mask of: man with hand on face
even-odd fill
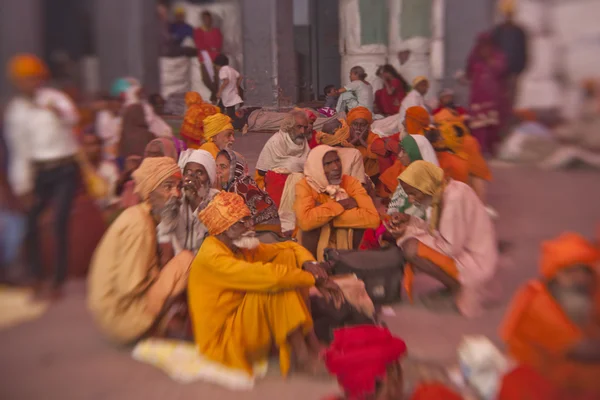
[[[157,242],[157,226],[161,224],[173,226],[177,224],[180,202],[181,172],[174,160],[168,157],[145,158],[141,165],[133,174],[136,190],[143,202],[126,209],[109,228],[97,248],[93,257],[88,278],[88,306],[96,322],[104,333],[112,340],[121,344],[131,343],[146,334],[163,315],[171,299],[183,292],[186,288],[188,271],[193,255],[188,251],[183,251],[162,266],[160,261],[161,255],[160,247]]]
[[[231,118],[221,113],[217,113],[208,117],[203,120],[204,134],[204,139],[207,141],[199,149],[204,150],[213,155],[213,159],[215,159],[220,151],[226,149],[231,149],[235,140],[234,133],[234,129],[231,123]]]
[[[371,198],[358,180],[342,173],[342,163],[336,149],[330,146],[320,145],[310,152],[305,167],[305,177],[296,186],[296,196],[294,206],[297,220],[297,224],[300,229],[299,238],[303,246],[313,253],[319,261],[323,259],[323,250],[327,247],[334,247],[338,249],[353,249],[358,248],[364,230],[370,228],[378,228],[380,221],[377,210]]]
[[[364,162],[365,172],[372,180],[377,178],[380,172],[379,169],[378,155],[371,151],[371,144],[379,137],[371,131],[371,125],[373,121],[372,113],[366,107],[355,107],[347,114],[347,121],[350,128],[350,143],[361,152]]]
[[[323,370],[324,365],[319,358],[319,345],[313,330],[313,324],[307,302],[308,289],[315,285],[324,298],[339,307],[343,301],[343,295],[338,286],[327,278],[326,265],[317,263],[308,251],[296,243],[261,244],[255,236],[251,223],[250,212],[242,197],[234,193],[220,192],[198,216],[208,229],[210,236],[206,239],[192,264],[188,290],[189,306],[193,322],[195,341],[202,356],[217,364],[220,376],[214,380],[234,379],[239,387],[251,386],[259,372],[254,367],[265,364],[274,343],[279,349],[280,366],[283,376],[287,375],[292,357],[298,370],[313,374]]]
[[[211,154],[203,150],[195,150],[189,149],[181,153],[179,160],[179,166],[183,174],[183,199],[179,215],[179,220],[175,232],[177,243],[176,247],[180,246],[180,248],[175,250],[180,252],[181,248],[197,253],[207,233],[206,227],[201,222],[198,218],[198,213],[205,208],[208,204],[219,191],[213,188],[216,180],[216,164],[214,159]]]

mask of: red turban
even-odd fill
[[[438,383],[430,383],[428,384],[423,384],[419,385],[410,399],[411,400],[463,400],[463,397],[459,395],[447,387],[442,384]]]
[[[553,279],[559,270],[573,266],[577,264],[589,265],[591,266],[600,261],[600,250],[579,234],[569,232],[561,235],[557,238],[543,243],[540,269],[541,275],[547,279]]]
[[[367,120],[370,125],[373,121],[372,113],[365,107],[359,106],[358,107],[352,108],[347,115],[347,121],[349,125],[352,124],[353,121],[357,119],[363,119]]]
[[[497,398],[499,400],[559,400],[558,391],[551,382],[529,367],[523,366],[519,366],[507,374],[503,377],[500,391]]]
[[[389,330],[378,326],[365,325],[339,329],[334,332],[334,339],[330,347],[325,354],[325,362],[329,371],[337,376],[338,382],[343,388],[349,399],[356,400],[363,399],[375,392],[377,380],[385,377],[388,365],[397,360],[406,353],[406,344],[401,339],[393,337]]]

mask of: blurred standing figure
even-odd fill
[[[487,156],[494,156],[495,148],[500,138],[499,134],[506,119],[506,106],[507,102],[505,89],[507,73],[506,59],[504,53],[495,46],[490,33],[486,32],[479,35],[468,59],[467,70],[467,77],[470,81],[470,111],[471,115],[470,124],[473,136],[478,140],[483,154]]]
[[[201,70],[203,82],[207,88],[211,91],[211,96],[210,101],[215,103],[218,86],[218,81],[215,77],[215,70],[213,63],[222,50],[223,42],[223,37],[219,28],[213,25],[214,21],[210,12],[204,11],[201,16],[202,20],[202,26],[194,30],[194,39],[198,53],[199,60],[201,64]]]
[[[519,76],[526,68],[528,55],[527,48],[527,39],[526,32],[518,25],[514,22],[515,4],[515,0],[501,0],[499,4],[500,10],[504,17],[504,21],[495,27],[492,34],[495,45],[505,54],[507,65],[507,77],[505,86],[509,103],[510,111],[514,106],[517,93],[518,80]]]
[[[186,38],[194,39],[194,29],[191,25],[186,22],[186,16],[185,9],[181,7],[177,7],[174,11],[174,22],[171,23],[169,27],[169,31],[171,39],[176,46],[181,46]]]
[[[5,117],[6,125],[6,138],[10,157],[9,174],[9,182],[20,203],[28,212],[28,231],[26,241],[29,263],[35,279],[34,285],[36,295],[48,294],[51,299],[60,298],[61,290],[67,274],[67,246],[69,217],[79,178],[79,168],[75,158],[78,147],[73,131],[79,117],[76,108],[66,94],[44,86],[49,74],[46,65],[34,55],[23,54],[12,57],[8,66],[8,75],[19,92],[7,108]],[[39,249],[41,248],[37,221],[52,201],[55,207],[54,220],[55,224],[56,252],[55,275],[54,280],[47,293],[42,291],[44,275]]]

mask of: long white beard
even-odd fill
[[[254,232],[249,233],[243,235],[243,236],[238,239],[232,241],[233,245],[241,249],[246,249],[251,250],[257,248],[260,244],[260,242],[258,238],[256,238]]]
[[[161,223],[159,224],[163,230],[170,232],[174,230],[178,222],[179,216],[180,205],[180,201],[176,198],[172,198],[167,201],[161,213]]]

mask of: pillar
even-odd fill
[[[296,76],[296,57],[294,44],[293,15],[293,0],[254,0],[240,2],[242,9],[242,31],[244,59],[245,95],[245,104],[252,106],[266,106],[287,107],[296,102],[297,95]]]
[[[145,88],[147,93],[160,92],[159,63],[159,25],[155,3],[144,0],[94,0],[93,23],[94,27],[95,47],[99,62],[100,87],[106,91],[117,77],[129,76],[138,79]]]
[[[43,27],[42,20],[43,7],[42,0],[0,0],[0,67],[2,70],[2,74],[0,78],[0,100],[5,100],[11,92],[11,86],[6,78],[5,69],[8,61],[14,54],[23,52],[32,53],[42,57],[43,51],[42,31]]]

